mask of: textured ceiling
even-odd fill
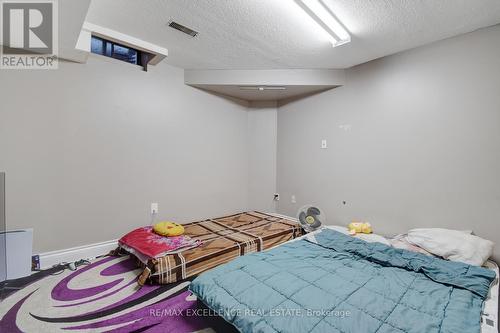
[[[324,0],[351,33],[353,42],[333,49],[323,34],[312,20],[302,12],[294,0],[92,0],[87,21],[166,47],[170,53],[166,61],[172,65],[190,69],[267,69],[290,68],[345,68],[414,47],[500,23],[500,0]],[[193,39],[168,27],[167,23],[172,19],[201,33]]]

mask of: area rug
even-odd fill
[[[195,332],[214,332],[213,326],[216,316],[206,309],[200,308],[196,299],[187,289],[191,281],[182,281],[174,284],[162,285],[146,285],[141,288],[137,286],[136,279],[141,270],[137,269],[132,259],[128,257],[108,257],[94,261],[89,265],[80,267],[77,271],[66,271],[58,275],[51,275],[33,283],[8,297],[0,303],[0,332],[176,332],[182,333]]]

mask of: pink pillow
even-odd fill
[[[390,245],[395,248],[407,250],[413,252],[421,253],[430,256],[434,256],[433,254],[418,246],[411,243],[407,240],[407,235],[405,234],[399,234],[401,235],[397,235],[389,240]]]
[[[194,240],[187,236],[182,235],[178,236],[168,237],[159,235],[154,232],[152,226],[142,227],[134,230],[125,235],[119,240],[119,244],[126,249],[130,248],[138,252],[148,258],[157,258],[165,255],[173,251],[181,249],[190,248],[201,244],[200,240]]]

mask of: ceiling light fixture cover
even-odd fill
[[[334,47],[348,43],[352,40],[349,33],[335,16],[328,6],[324,2],[324,0],[296,0],[300,7],[320,25],[328,34],[331,38],[330,42],[331,42]]]
[[[282,86],[239,86],[240,90],[257,90],[261,91],[270,90],[286,90],[286,87]]]

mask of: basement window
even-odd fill
[[[102,55],[143,67],[144,70],[147,70],[147,65],[152,56],[151,54],[126,46],[120,44],[97,36],[91,36],[91,53]]]

